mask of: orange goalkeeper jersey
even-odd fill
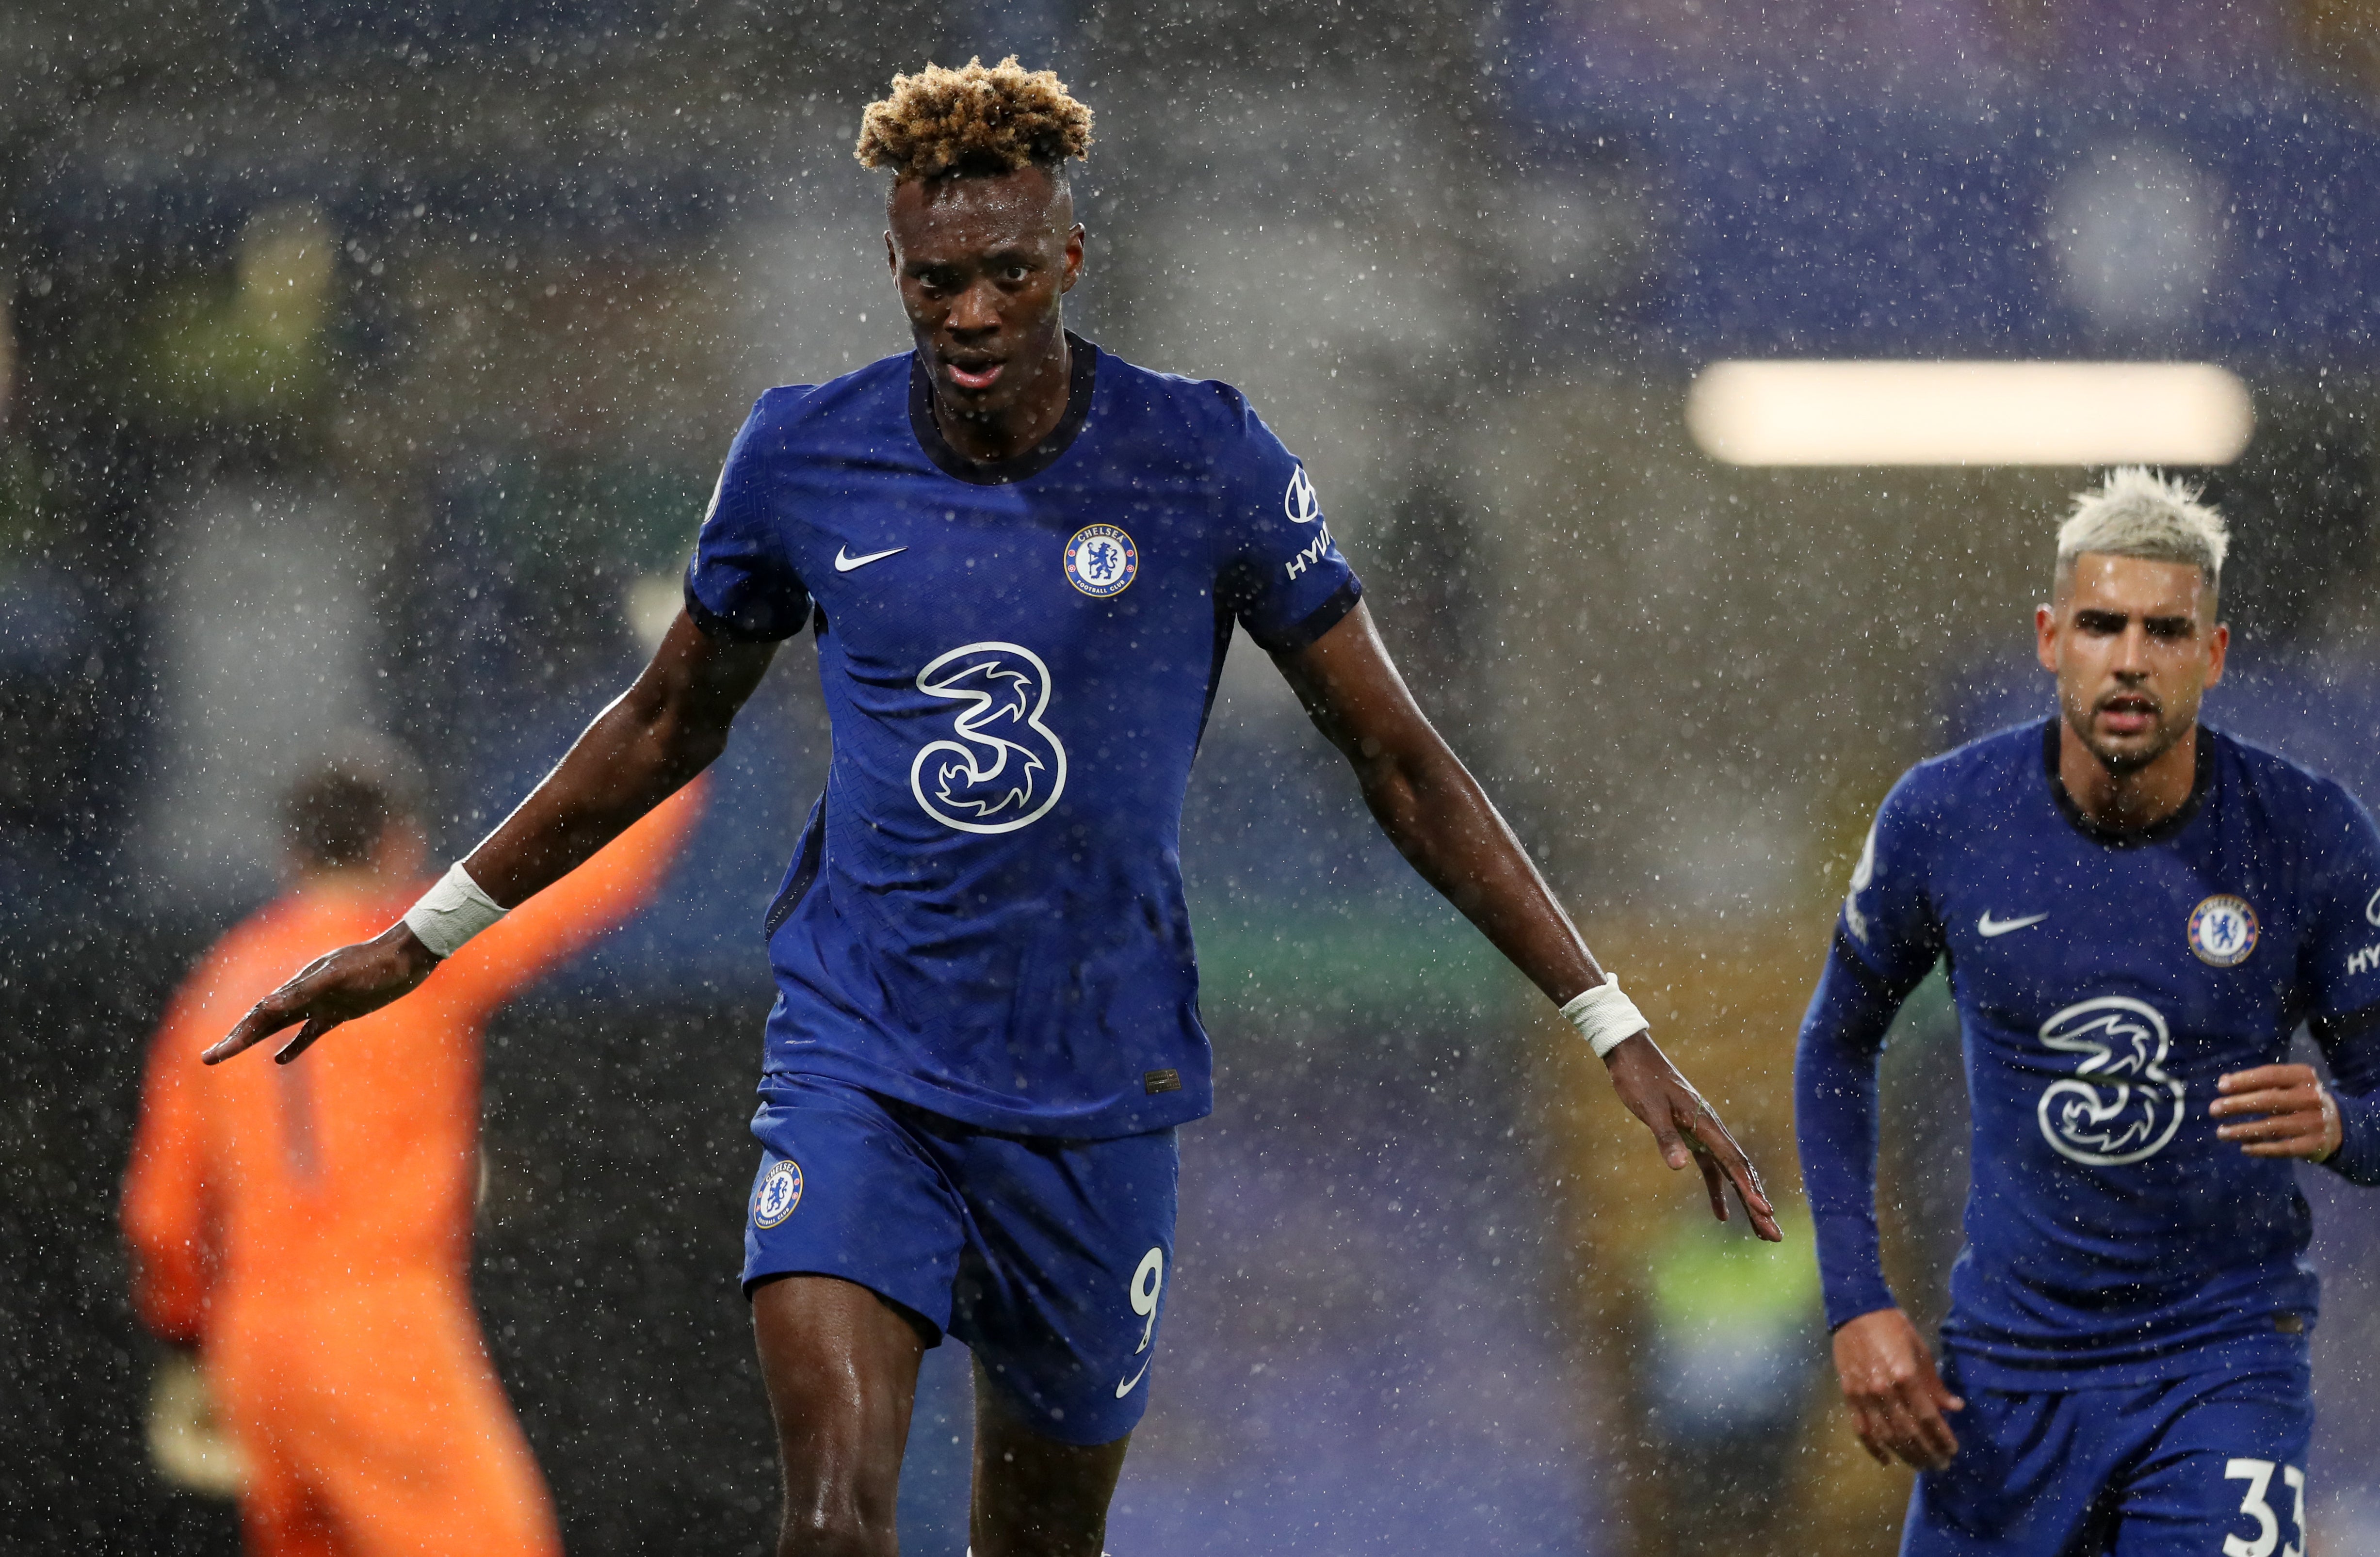
[[[262,909],[219,941],[180,989],[154,1042],[123,1202],[123,1225],[135,1256],[135,1305],[160,1337],[200,1346],[236,1435],[251,1461],[252,1497],[296,1489],[333,1523],[388,1524],[395,1511],[339,1507],[342,1467],[309,1460],[368,1457],[372,1441],[396,1445],[418,1406],[435,1416],[445,1399],[465,1418],[504,1417],[478,1424],[533,1484],[520,1495],[544,1497],[480,1347],[467,1282],[478,1169],[481,1028],[496,1007],[649,899],[700,811],[699,780],[647,816],[596,856],[465,946],[407,997],[337,1029],[289,1066],[273,1064],[269,1052],[294,1032],[212,1068],[198,1058],[257,1001],[317,956],[385,930],[429,884],[381,895],[326,886],[295,891]],[[343,1423],[378,1418],[390,1435],[340,1451],[306,1449],[305,1423],[334,1406]],[[489,1496],[485,1483],[431,1474],[409,1449],[406,1485],[417,1492],[446,1480],[458,1500]]]

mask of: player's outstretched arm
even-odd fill
[[[723,750],[732,719],[757,686],[773,656],[775,644],[734,642],[709,636],[682,610],[637,682],[593,720],[560,763],[464,862],[471,880],[501,907],[513,908],[574,869],[709,766]],[[258,1004],[202,1057],[216,1064],[295,1024],[303,1028],[274,1057],[285,1064],[332,1028],[391,1003],[426,980],[440,960],[402,920],[370,941],[341,948],[311,963]]]
[[[1390,659],[1365,606],[1361,604],[1315,642],[1274,658],[1317,726],[1354,766],[1368,806],[1400,852],[1559,1006],[1606,980],[1571,921],[1486,794],[1421,712]],[[1605,1052],[1605,1063],[1621,1102],[1650,1129],[1670,1168],[1699,1164],[1716,1216],[1727,1220],[1725,1188],[1731,1181],[1757,1233],[1774,1242],[1782,1237],[1755,1167],[1707,1104],[1642,1030]]]

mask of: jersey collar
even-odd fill
[[[2069,824],[2094,842],[2118,849],[2135,848],[2160,842],[2179,835],[2197,816],[2212,786],[2215,768],[2213,732],[2203,724],[2198,725],[2192,788],[2188,797],[2175,812],[2146,827],[2136,829],[2112,829],[2100,826],[2083,814],[2065,787],[2058,774],[2059,719],[2054,716],[2043,725],[2043,757],[2046,778],[2057,808]]]
[[[979,461],[965,455],[948,444],[932,414],[930,381],[921,361],[913,351],[908,400],[909,421],[917,442],[939,469],[957,479],[975,485],[995,486],[1026,479],[1048,468],[1068,450],[1087,418],[1095,380],[1098,348],[1068,331],[1065,335],[1070,354],[1070,376],[1067,404],[1060,421],[1039,443],[1018,455],[1000,461]]]

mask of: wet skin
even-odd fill
[[[1082,235],[1064,187],[1032,170],[894,187],[887,256],[932,385],[935,414],[945,437],[963,454],[995,461],[1031,450],[1063,416],[1070,368],[1059,310],[1082,265]],[[1557,1005],[1604,981],[1603,971],[1494,806],[1415,705],[1361,604],[1315,643],[1274,658],[1319,729],[1348,757],[1371,812],[1402,854]],[[921,1345],[905,1317],[873,1295],[828,1276],[795,1276],[761,1286],[753,1301],[756,1336],[786,1470],[783,1553],[894,1553],[892,1507]],[[735,715],[765,674],[776,646],[711,640],[682,611],[638,681],[585,731],[564,760],[465,863],[473,879],[500,904],[517,904],[581,863],[719,755]],[[980,1388],[972,1534],[977,1557],[1096,1555],[1127,1441],[1086,1449],[1040,1437],[1004,1416],[990,1386]],[[1714,1216],[1727,1221],[1730,1185],[1762,1239],[1782,1238],[1755,1167],[1716,1114],[1645,1032],[1604,1056],[1609,1080],[1672,1170],[1698,1167]],[[274,1057],[286,1063],[334,1027],[397,998],[427,979],[437,960],[400,922],[374,939],[320,959],[260,1004],[205,1057],[214,1064],[295,1024],[301,1030]]]
[[[777,1431],[783,1479],[783,1553],[895,1553],[897,1486],[926,1338],[905,1313],[865,1287],[824,1275],[795,1275],[767,1283],[752,1294],[755,1338]],[[998,1389],[978,1367],[976,1373],[975,1478],[968,1541],[976,1557],[1099,1557],[1104,1546],[1107,1510],[1130,1440],[1087,1447],[1058,1442],[1026,1427],[1007,1412]]]
[[[1067,186],[1036,166],[1004,175],[896,182],[889,199],[885,250],[920,360],[927,366],[938,426],[953,448],[971,458],[995,462],[1026,452],[1049,434],[1064,416],[1071,364],[1062,321],[1062,298],[1080,278],[1085,231],[1075,220]]]
[[[2061,715],[2059,776],[2070,795],[2092,821],[2115,831],[2142,829],[2175,813],[2189,798],[2195,774],[2197,718],[2205,689],[2220,681],[2229,644],[2228,628],[2215,620],[2215,597],[2202,587],[2200,571],[2187,564],[2085,552],[2059,582],[2055,601],[2035,609],[2038,661],[2055,674]]]
[[[2060,715],[2058,776],[2084,815],[2109,830],[2139,831],[2170,816],[2188,802],[2195,780],[2197,718],[2205,689],[2221,679],[2230,634],[2216,618],[2216,597],[2190,564],[2084,552],[2034,616],[2039,663],[2055,675]],[[1899,1309],[1886,1309],[1848,1321],[1833,1335],[1834,1358],[1856,1436],[1879,1464],[1898,1459],[1923,1469],[1947,1467],[1958,1447],[1945,1414],[1963,1407],[1941,1382],[1925,1341]],[[2311,1066],[2275,1064],[2224,1075],[2208,1112],[2224,1122],[2216,1132],[2252,1156],[2323,1159],[2338,1149],[2343,1137],[2337,1106]]]

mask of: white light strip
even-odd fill
[[[2210,364],[2166,362],[1803,361],[1717,362],[1698,375],[1689,392],[1685,419],[1698,446],[1716,460],[1744,465],[2221,465],[2239,457],[2253,430],[2253,415],[2246,387],[2232,373]]]

